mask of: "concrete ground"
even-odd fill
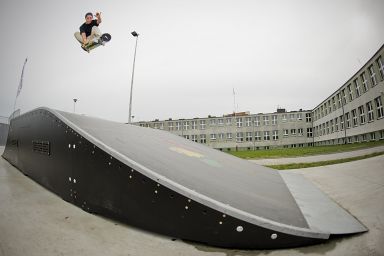
[[[332,160],[342,159],[354,157],[366,155],[379,152],[384,152],[384,146],[379,146],[375,147],[357,150],[338,153],[309,156],[301,157],[282,158],[270,159],[266,159],[248,160],[260,165],[275,165],[280,164],[301,163],[305,163]]]
[[[45,189],[24,175],[0,157],[0,256],[53,255],[137,255],[142,256],[161,255],[174,256],[189,255],[193,256],[206,255],[242,256],[259,255],[277,256],[281,255],[373,255],[384,255],[384,155],[359,161],[323,167],[310,168],[290,171],[302,174],[368,227],[369,232],[362,234],[333,239],[323,244],[286,250],[256,251],[227,250],[178,240],[137,229],[115,221],[87,213],[63,200]],[[0,147],[1,154],[4,147]]]

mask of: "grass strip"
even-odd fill
[[[322,146],[309,147],[295,148],[281,148],[265,150],[261,150],[233,151],[228,152],[228,153],[243,159],[265,159],[278,158],[311,156],[314,155],[327,154],[343,152],[351,151],[379,146],[384,145],[384,140],[379,141],[347,144],[336,145]]]
[[[280,164],[282,165],[266,165],[264,166],[268,167],[279,170],[297,169],[315,167],[330,165],[348,162],[360,160],[369,158],[379,156],[384,154],[384,152],[377,152],[369,154],[355,157],[347,158],[332,160],[322,161],[318,162],[302,163]]]

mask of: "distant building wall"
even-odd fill
[[[381,47],[379,51],[353,76],[345,83],[313,110],[314,124],[314,139],[315,145],[322,145],[348,143],[377,140],[384,139],[384,112],[383,108],[384,92],[384,47]]]
[[[140,122],[135,124],[146,127],[165,130],[193,141],[204,144],[217,149],[224,150],[236,150],[265,149],[279,147],[302,147],[312,145],[313,141],[312,134],[312,122],[311,111],[300,111],[284,112],[280,110],[274,113],[252,114],[245,112],[221,116],[223,117],[214,117],[186,119],[144,122]]]

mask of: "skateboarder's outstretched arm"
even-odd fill
[[[101,12],[97,12],[95,16],[96,16],[97,20],[97,24],[100,24],[102,21],[101,16]]]

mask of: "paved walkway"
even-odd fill
[[[328,154],[309,156],[303,157],[281,158],[271,159],[267,159],[249,160],[249,161],[262,165],[273,165],[282,164],[299,163],[320,162],[318,161],[334,160],[347,158],[360,156],[369,154],[377,152],[384,152],[384,146],[378,146],[376,147],[358,150],[339,153]]]
[[[336,238],[319,245],[285,250],[257,251],[246,251],[222,249],[178,240],[173,241],[170,237],[163,236],[137,229],[121,223],[84,212],[79,208],[66,202],[28,178],[0,157],[0,256],[6,256],[87,255],[112,255],[157,256],[161,255],[174,256],[205,256],[209,255],[222,256],[284,256],[288,255],[327,256],[345,255],[354,256],[362,256],[366,255],[375,256],[384,255],[384,155],[373,158],[331,166],[292,170],[302,174],[358,219],[369,229],[367,233],[340,238]],[[0,154],[3,152],[0,146]]]

